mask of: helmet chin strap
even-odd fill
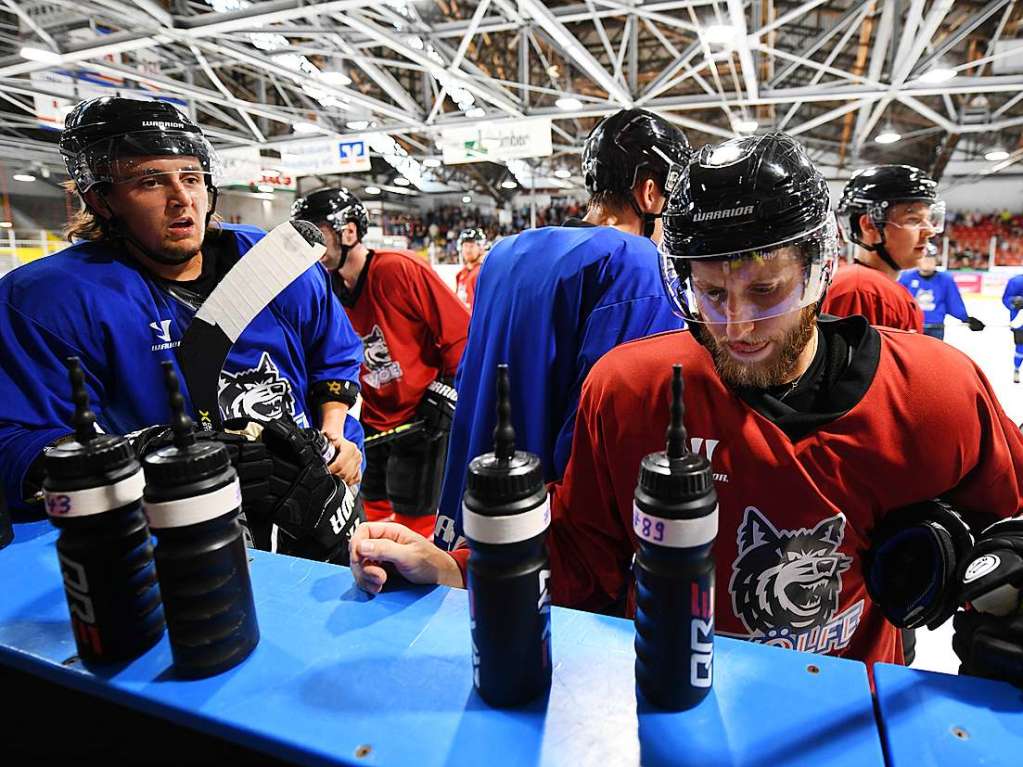
[[[858,246],[870,252],[876,253],[883,262],[896,271],[901,271],[901,267],[897,264],[891,256],[886,247],[884,232],[884,223],[877,227],[880,238],[880,242],[874,245],[870,245],[864,242],[862,238],[850,232],[850,239]]]
[[[635,198],[634,195],[630,195],[629,200],[634,211],[640,219],[642,223],[642,235],[647,238],[652,238],[656,225],[656,221],[661,218],[661,214],[650,213],[642,210]]]

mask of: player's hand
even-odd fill
[[[350,542],[350,565],[358,586],[369,593],[376,594],[380,592],[389,577],[383,564],[390,564],[399,574],[412,583],[421,584],[438,584],[464,588],[461,573],[455,560],[447,553],[438,548],[430,541],[401,524],[382,522],[368,522],[357,527]]]
[[[975,332],[977,331],[981,331],[985,329],[985,324],[977,318],[968,315],[967,322],[970,330]]]
[[[342,434],[323,431],[324,437],[335,447],[336,455],[328,466],[329,471],[340,478],[348,486],[358,485],[361,481],[361,473],[362,455],[357,446],[348,440]]]

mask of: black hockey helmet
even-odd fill
[[[58,145],[68,171],[80,193],[88,192],[96,184],[114,182],[114,160],[134,156],[195,156],[207,175],[207,184],[212,192],[222,173],[222,165],[215,151],[198,126],[173,105],[165,101],[111,96],[87,100],[80,103],[68,114]]]
[[[804,148],[790,136],[777,132],[759,136],[749,136],[703,147],[682,174],[663,214],[664,232],[660,248],[662,273],[667,294],[680,315],[694,321],[730,322],[726,315],[714,311],[713,303],[691,280],[693,260],[719,260],[725,284],[735,279],[741,270],[740,260],[763,262],[784,258],[802,261],[802,282],[786,284],[781,294],[759,296],[753,317],[744,317],[742,321],[765,319],[819,302],[837,266],[838,231],[825,178],[814,166]]]
[[[460,250],[463,243],[469,241],[477,242],[482,247],[486,246],[487,238],[485,231],[481,228],[466,228],[461,231],[458,238],[458,247]]]
[[[889,209],[893,204],[911,202],[923,202],[929,205],[929,224],[935,235],[944,229],[945,204],[937,197],[937,183],[921,169],[906,165],[880,165],[866,168],[856,172],[846,185],[836,210],[837,214],[849,223],[849,238],[862,248],[876,252],[888,265],[897,270],[901,268],[887,251],[884,230],[885,226],[900,226],[889,219]],[[863,241],[860,219],[866,213],[880,234],[881,243],[869,245]]]
[[[339,233],[346,223],[351,222],[355,224],[358,238],[360,242],[368,230],[369,222],[368,213],[359,199],[346,188],[327,188],[312,193],[295,201],[291,210],[291,218],[306,220],[314,223],[327,222]]]
[[[657,115],[641,109],[626,109],[610,115],[598,123],[586,139],[582,154],[582,170],[586,189],[591,195],[603,192],[610,192],[631,197],[631,191],[643,171],[649,172],[666,195],[691,154],[690,146],[684,134],[672,124]]]

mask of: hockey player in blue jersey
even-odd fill
[[[902,272],[898,280],[916,300],[924,314],[924,334],[943,340],[945,316],[950,315],[969,325],[971,331],[982,331],[986,325],[977,318],[969,316],[958,288],[952,276],[947,272],[938,272],[936,258],[933,245],[929,245],[924,255],[920,258],[917,268]]]
[[[495,372],[499,363],[508,363],[511,377],[512,418],[519,448],[540,455],[547,481],[560,478],[567,464],[581,385],[590,369],[605,352],[626,341],[681,327],[662,291],[656,244],[660,234],[660,215],[670,185],[690,156],[687,138],[671,124],[649,112],[629,108],[601,120],[586,140],[581,168],[590,198],[584,220],[571,220],[562,226],[529,230],[495,244],[480,270],[468,339],[457,375],[458,404],[453,421],[435,536],[437,545],[453,549],[462,535],[461,505],[467,462],[490,449],[495,419]]]
[[[42,480],[42,451],[73,434],[65,357],[80,357],[98,426],[110,434],[143,431],[136,446],[159,444],[160,428],[170,415],[160,362],[175,362],[175,350],[198,307],[235,263],[264,235],[260,229],[214,223],[218,158],[199,128],[168,103],[110,97],[82,102],[68,116],[59,146],[83,207],[69,225],[69,239],[79,241],[62,252],[13,270],[0,283],[0,478],[11,508],[31,511]],[[328,551],[305,545],[325,520],[336,522],[343,497],[333,473],[349,487],[360,481],[362,430],[347,414],[358,394],[357,377],[362,358],[361,343],[330,290],[325,270],[315,264],[287,287],[247,325],[229,353],[219,380],[219,404],[224,418],[266,424],[266,437],[256,450],[237,435],[211,434],[228,442],[242,481],[242,499],[259,544],[268,545],[273,523],[277,523],[280,550],[328,559],[339,555],[354,520],[332,539]],[[326,446],[311,428],[316,426],[338,451],[328,471],[322,453],[309,448]]]
[[[1003,293],[1002,301],[1010,313],[1010,324],[1014,337],[1014,364],[1013,379],[1014,383],[1020,383],[1020,368],[1023,363],[1023,275],[1017,275],[1009,280]]]

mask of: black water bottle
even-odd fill
[[[689,452],[683,423],[682,374],[680,365],[673,366],[671,422],[667,432],[667,451],[647,455],[642,461],[634,501],[633,528],[639,545],[635,560],[636,604],[635,673],[638,689],[648,701],[666,710],[683,710],[695,706],[710,692],[713,676],[714,562],[712,548],[718,529],[717,501],[710,464],[704,457]]]
[[[259,636],[243,533],[238,517],[241,501],[240,484],[225,447],[216,441],[195,441],[193,421],[184,413],[184,404],[172,363],[164,363],[173,416],[174,444],[144,456],[145,484],[144,506],[149,523],[157,539],[155,559],[166,614],[169,638],[176,674],[186,678],[208,677],[228,669],[243,661],[257,645]]]
[[[463,500],[463,524],[471,551],[468,566],[468,581],[473,649],[474,684],[481,697],[492,706],[501,707],[524,704],[548,689],[551,679],[549,568],[545,534],[551,517],[540,459],[531,453],[515,450],[515,434],[510,422],[509,378],[507,364],[498,368],[497,395],[498,422],[494,432],[494,452],[475,457],[468,466],[467,487]]]
[[[154,564],[151,538],[142,509],[143,473],[129,442],[124,437],[97,433],[79,360],[73,356],[68,362],[75,413],[73,417],[75,439],[47,451],[44,461],[45,475],[43,486],[46,510],[52,523],[61,531],[56,546],[78,655],[84,662],[121,662],[137,657],[159,640],[164,630],[164,617]]]

